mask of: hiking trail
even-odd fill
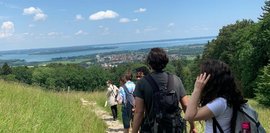
[[[96,102],[84,100],[82,97],[81,99],[80,99],[83,106],[90,106],[94,108],[92,109],[91,107],[91,111],[94,111],[97,116],[103,120],[106,124],[108,128],[106,129],[106,133],[123,133],[123,124],[118,120],[114,121],[111,114],[107,112],[96,104]]]

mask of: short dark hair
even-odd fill
[[[139,67],[135,69],[136,73],[141,72],[145,75],[148,75],[149,74],[149,70],[146,66],[143,66]]]
[[[146,60],[147,61],[147,65],[148,63],[151,67],[153,69],[156,71],[160,71],[164,69],[169,61],[169,59],[167,53],[161,48],[152,48],[149,53]]]

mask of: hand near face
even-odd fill
[[[208,81],[210,77],[210,74],[206,75],[208,74],[204,73],[202,75],[201,73],[198,77],[197,75],[196,81],[194,87],[194,91],[198,91],[201,92],[205,86]]]

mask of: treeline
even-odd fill
[[[203,53],[202,59],[212,58],[213,59],[218,59],[223,61],[230,65],[234,72],[234,73],[238,80],[238,84],[241,89],[246,97],[252,97],[256,96],[257,100],[261,103],[266,105],[270,105],[270,41],[270,1],[266,1],[263,10],[263,14],[259,17],[259,21],[256,23],[250,20],[246,20],[238,21],[234,24],[231,24],[223,27],[219,32],[217,38],[207,44]]]
[[[0,69],[0,77],[5,80],[14,81],[20,82],[32,85],[38,85],[44,87],[45,89],[57,91],[67,91],[67,89],[78,91],[89,91],[100,90],[105,89],[106,81],[111,80],[115,83],[113,84],[119,85],[119,78],[127,71],[132,71],[135,79],[135,69],[142,66],[147,66],[142,62],[135,62],[133,63],[121,64],[116,67],[110,68],[104,68],[99,65],[92,65],[88,67],[81,66],[80,64],[58,64],[54,63],[46,66],[42,66],[30,67],[24,66],[10,67],[6,62]],[[194,78],[197,74],[196,71],[191,71],[190,67],[194,70],[198,68],[195,62],[192,60],[181,59],[183,60],[173,60],[167,65],[166,70],[171,73],[178,75],[182,79],[185,86],[189,93],[193,87]]]

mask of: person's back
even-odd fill
[[[122,116],[124,128],[124,132],[127,133],[129,132],[130,125],[130,121],[131,121],[133,117],[132,116],[132,111],[134,107],[134,100],[133,93],[135,89],[135,85],[134,82],[131,81],[132,77],[132,74],[128,71],[125,75],[125,80],[126,80],[125,84],[122,85],[119,89],[119,94],[121,97],[122,101]]]
[[[165,122],[159,123],[159,128],[155,127],[153,123],[157,120],[157,112],[155,112],[157,103],[161,97],[156,97],[154,100],[153,97],[154,95],[160,93],[154,90],[156,89],[163,90],[168,89],[168,82],[169,74],[163,71],[166,66],[169,60],[167,54],[163,49],[159,48],[152,48],[147,57],[147,62],[149,66],[153,69],[153,72],[147,76],[145,76],[136,84],[135,93],[134,91],[135,99],[135,107],[136,105],[135,111],[134,122],[133,133],[137,133],[141,126],[141,133],[146,132],[153,132],[161,128],[158,132],[162,132],[161,130],[165,129],[169,129],[170,131],[166,130],[165,132],[174,133],[171,129],[178,129],[178,122],[181,118],[179,111],[174,114],[167,114],[173,117],[166,123],[172,124],[170,125],[163,123]],[[176,75],[172,75],[173,84],[171,89],[174,91],[177,96],[177,106],[179,109],[178,103],[180,102],[184,110],[187,103],[187,97],[184,88],[180,79]],[[153,77],[153,81],[151,84],[147,78],[149,76]],[[170,121],[177,121],[174,126]],[[193,129],[195,125],[191,124],[191,129]],[[155,88],[153,85],[153,83],[157,84]],[[165,108],[161,110],[166,110]],[[179,132],[178,130],[174,132]],[[177,125],[177,128],[174,127]],[[169,126],[169,128],[166,127]],[[156,109],[159,110],[161,109]]]

